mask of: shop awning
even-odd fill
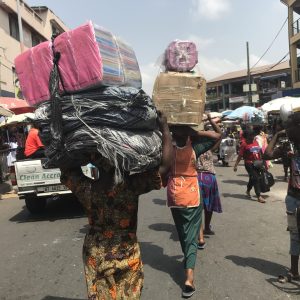
[[[286,73],[279,73],[281,74],[276,74],[267,76],[263,76],[258,79],[263,80],[265,80],[274,79],[282,77],[285,77],[289,75]]]

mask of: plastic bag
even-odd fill
[[[83,125],[78,129],[64,136],[63,147],[63,151],[59,151],[48,157],[49,159],[46,165],[51,166],[68,166],[73,167],[77,165],[84,165],[90,162],[91,153],[98,153],[108,161],[110,165],[115,167],[115,182],[121,182],[124,171],[129,172],[143,172],[159,165],[161,158],[161,136],[160,131],[136,132],[114,129],[106,127],[90,126]]]
[[[91,91],[62,96],[59,98],[62,114],[63,129],[65,134],[82,125],[82,121],[91,126],[93,125],[106,126],[117,128],[125,128],[129,130],[143,130],[147,131],[156,129],[156,120],[157,116],[156,109],[151,99],[144,91],[130,87],[102,87]],[[37,121],[45,123],[49,122],[51,118],[52,102],[48,101],[40,105],[35,112],[35,117]]]
[[[41,104],[35,112],[35,119],[40,128],[40,134],[42,141],[46,147],[45,152],[48,159],[45,166],[52,167],[84,165],[90,162],[91,153],[98,153],[103,157],[108,160],[109,164],[115,167],[115,183],[122,182],[123,172],[142,172],[160,165],[162,141],[160,132],[155,131],[157,114],[151,99],[144,91],[129,87],[104,87],[88,92],[62,96],[58,95],[59,70],[55,67],[51,74],[50,82],[51,98],[49,102]]]

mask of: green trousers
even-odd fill
[[[180,242],[183,254],[184,254],[184,265],[185,269],[194,269],[196,261],[198,245],[198,238],[202,221],[202,211],[203,207],[202,204],[197,207],[193,208],[171,208],[173,219],[176,227]]]

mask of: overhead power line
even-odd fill
[[[258,60],[251,68],[252,69],[259,63],[269,50],[270,50],[274,43],[277,38],[287,22],[288,18],[286,18],[283,24],[274,38],[269,46],[263,54]]]
[[[287,54],[276,63],[270,67],[266,67],[265,69],[259,70],[258,71],[259,73],[264,72],[268,72],[281,63],[289,54],[289,51]],[[256,73],[253,73],[254,76]]]

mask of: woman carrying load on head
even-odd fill
[[[167,186],[167,191],[168,205],[171,209],[172,214],[179,238],[184,258],[185,280],[184,287],[182,293],[182,297],[190,297],[195,293],[194,278],[194,270],[196,259],[199,233],[202,217],[202,205],[200,197],[196,166],[197,158],[203,153],[210,149],[218,142],[221,137],[220,133],[200,131],[199,133],[188,126],[172,126],[170,129],[172,133],[174,146],[174,158]]]
[[[197,165],[198,179],[200,191],[203,202],[205,220],[204,225],[204,229],[202,224],[199,237],[198,249],[204,249],[205,245],[204,234],[209,235],[214,235],[215,233],[211,229],[211,221],[213,212],[221,213],[222,209],[218,186],[216,178],[216,174],[213,162],[213,151],[217,149],[221,141],[217,142],[211,149],[204,153],[200,155],[197,161]],[[209,113],[208,116],[208,120],[212,127],[215,132],[221,134],[221,130],[219,126],[211,118]]]
[[[89,300],[116,299],[140,299],[144,276],[139,246],[136,235],[137,225],[138,201],[139,195],[146,193],[154,189],[161,189],[162,181],[167,175],[171,166],[173,150],[170,132],[164,116],[160,115],[158,121],[162,135],[162,157],[160,166],[156,169],[150,170],[141,174],[130,175],[125,173],[123,182],[115,186],[113,185],[114,167],[108,164],[106,160],[99,155],[92,159],[91,163],[99,169],[99,180],[93,180],[84,176],[80,168],[72,169],[61,169],[62,173],[61,181],[70,189],[83,205],[87,213],[90,227],[83,244],[83,260]]]

